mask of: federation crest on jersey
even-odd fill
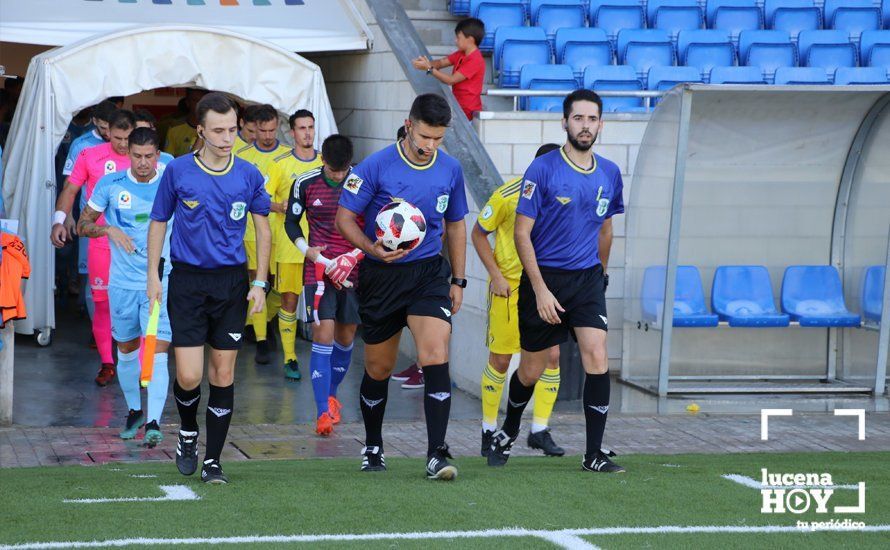
[[[600,198],[597,205],[596,214],[601,217],[605,215],[607,211],[609,204],[609,198]]]
[[[493,214],[493,210],[491,206],[490,205],[486,205],[480,214],[480,217],[484,220],[486,220],[490,218]]]
[[[116,172],[116,165],[115,161],[111,160],[107,160],[104,166],[104,174],[107,175]]]
[[[449,201],[450,196],[448,194],[444,194],[437,197],[436,210],[439,213],[445,213],[448,207]]]
[[[246,202],[235,202],[231,204],[230,218],[235,221],[239,221],[245,217],[246,211]]]
[[[130,192],[123,190],[118,195],[117,205],[118,209],[128,209],[132,208],[132,198]]]
[[[291,211],[292,210],[293,215],[298,216],[302,213],[303,209],[300,203],[295,201],[293,204]]]
[[[532,198],[536,189],[537,184],[530,180],[525,180],[522,190],[522,197],[528,199]]]
[[[344,183],[344,188],[348,191],[356,195],[357,195],[363,182],[361,178],[355,174],[350,174],[346,179]]]

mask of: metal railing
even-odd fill
[[[498,88],[483,91],[483,94],[494,97],[513,97],[513,111],[519,111],[519,97],[546,97],[565,96],[576,90],[542,90],[508,89]],[[642,98],[647,113],[652,110],[651,102],[652,98],[658,98],[664,96],[666,91],[626,90],[603,90],[596,93],[604,98],[615,97],[629,97]]]

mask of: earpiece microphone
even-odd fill
[[[406,135],[416,149],[418,156],[422,157],[426,155],[426,154],[425,150],[421,147],[419,147],[410,134],[411,133],[406,132]]]

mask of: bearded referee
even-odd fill
[[[453,480],[458,469],[447,461],[451,457],[445,439],[450,411],[451,395],[448,355],[452,316],[460,310],[465,285],[466,228],[464,218],[468,211],[461,166],[456,159],[438,151],[452,116],[450,106],[444,98],[435,94],[423,94],[414,99],[406,125],[406,138],[373,154],[360,163],[345,180],[336,218],[337,230],[351,243],[365,252],[366,258],[360,265],[357,291],[365,345],[365,372],[360,388],[360,405],[366,431],[362,471],[385,471],[382,430],[390,376],[395,365],[402,330],[406,325],[410,329],[417,347],[418,366],[423,370],[425,385],[424,407],[428,437],[426,474],[429,479]],[[418,207],[425,217],[427,229],[424,241],[413,251],[388,251],[376,237],[374,220],[382,207],[393,200],[404,200]],[[441,255],[443,231],[447,236],[449,262]],[[364,232],[357,222],[358,215],[366,220]]]
[[[197,469],[198,412],[204,367],[204,344],[211,347],[208,373],[209,389],[206,416],[206,447],[201,476],[202,481],[209,483],[228,483],[219,462],[232,416],[234,396],[234,365],[241,345],[249,301],[253,301],[253,314],[262,309],[269,286],[267,279],[271,234],[268,217],[271,202],[261,174],[252,164],[234,156],[231,151],[237,134],[237,113],[235,103],[222,93],[209,93],[197,105],[197,132],[203,143],[201,149],[173,160],[163,174],[151,214],[149,233],[148,296],[150,300],[161,299],[161,283],[158,277],[158,266],[168,221],[175,216],[170,243],[172,271],[169,277],[167,303],[176,362],[174,394],[181,420],[176,460],[177,467],[183,475],[192,475]],[[243,242],[248,212],[253,219],[257,240],[257,278],[249,283]]]
[[[583,402],[586,424],[586,450],[581,469],[592,472],[625,472],[600,449],[609,405],[610,385],[606,347],[607,339],[607,318],[605,292],[608,281],[606,272],[612,240],[612,216],[624,212],[622,179],[617,165],[593,153],[591,149],[602,127],[602,99],[591,90],[579,89],[567,96],[563,104],[563,127],[566,132],[566,143],[559,149],[536,158],[526,171],[517,208],[514,234],[516,247],[524,270],[519,283],[518,310],[521,353],[520,366],[510,380],[508,405],[504,425],[494,435],[488,463],[492,467],[505,465],[519,430],[521,415],[532,395],[537,381],[547,366],[549,348],[565,342],[570,333],[577,339],[585,375]]]

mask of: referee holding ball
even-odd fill
[[[170,275],[167,304],[176,361],[174,395],[181,420],[176,463],[182,475],[192,475],[197,469],[198,412],[204,367],[204,344],[211,346],[208,375],[210,389],[206,417],[207,440],[201,478],[206,483],[228,483],[219,462],[231,419],[234,397],[234,368],[242,337],[249,301],[253,301],[252,314],[263,309],[269,285],[267,278],[271,245],[271,232],[269,224],[270,198],[264,187],[263,177],[253,165],[232,155],[232,150],[237,134],[237,112],[235,103],[222,93],[208,93],[197,105],[197,133],[203,142],[201,150],[172,160],[163,174],[152,210],[149,234],[148,283],[147,293],[150,300],[161,300],[162,288],[158,268],[168,221],[175,216],[170,242],[170,254],[173,268]],[[257,278],[249,284],[243,241],[248,213],[252,216],[257,238]]]

